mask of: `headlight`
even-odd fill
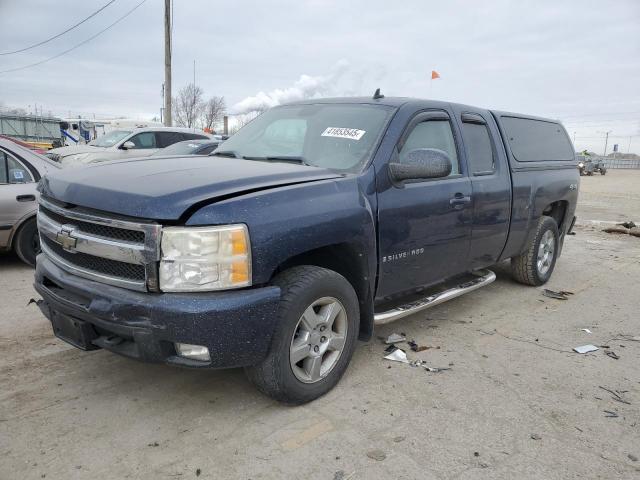
[[[167,292],[206,291],[220,290],[243,287],[251,285],[251,258],[249,237],[247,226],[243,224],[214,227],[166,227],[162,230],[160,271],[159,276],[161,290]]]
[[[584,166],[584,163],[581,162],[577,165],[581,168],[585,167]]]

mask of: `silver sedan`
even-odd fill
[[[35,258],[40,249],[36,221],[36,215],[38,207],[38,193],[36,189],[38,181],[46,173],[61,168],[58,164],[6,138],[0,138],[0,250],[9,250],[13,249],[24,263],[35,265]]]

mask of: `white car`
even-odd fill
[[[110,160],[146,157],[151,155],[158,150],[184,140],[205,139],[210,139],[211,136],[202,132],[196,132],[192,129],[168,127],[147,127],[145,128],[123,129],[114,130],[85,145],[61,147],[47,151],[47,156],[53,160],[60,162],[63,166],[75,166]]]

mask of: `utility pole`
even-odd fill
[[[165,0],[164,24],[165,56],[165,70],[164,93],[164,126],[172,126],[172,112],[171,63],[171,58],[172,54],[171,47],[172,40],[171,35],[171,0]]]
[[[604,155],[602,156],[606,157],[607,148],[608,142],[608,138],[609,134],[613,131],[606,131],[605,134],[605,138]]]

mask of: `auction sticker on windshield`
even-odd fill
[[[360,140],[367,131],[357,129],[336,127],[329,127],[320,135],[324,137],[329,137],[344,138],[352,140]]]

